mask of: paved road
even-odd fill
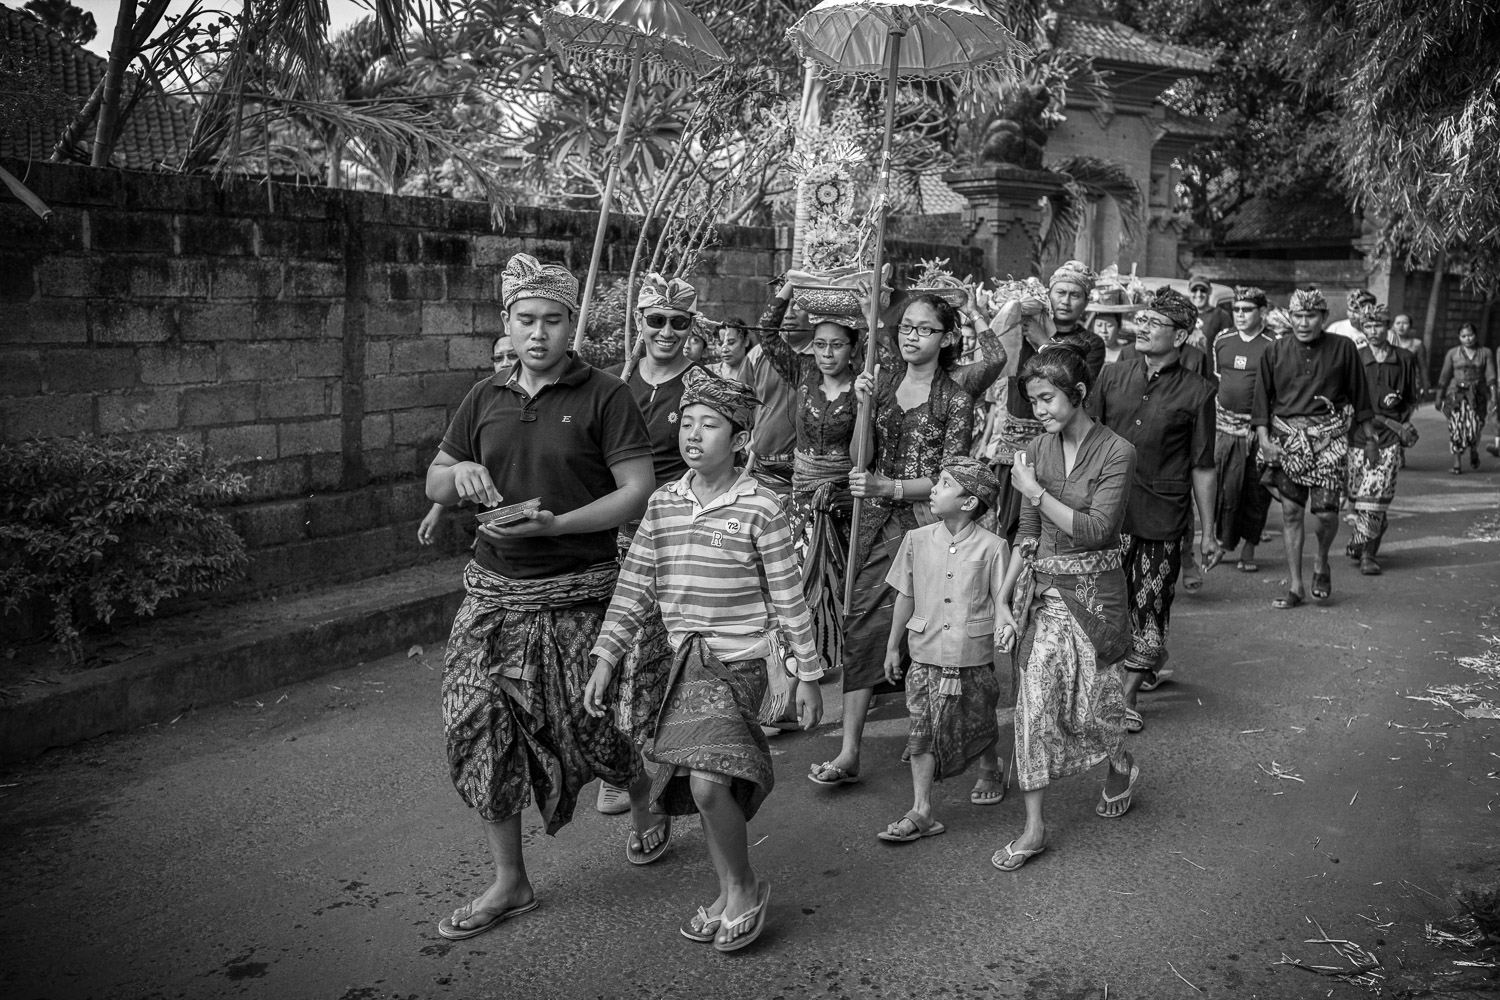
[[[1146,731],[1131,744],[1145,770],[1136,808],[1118,823],[1094,818],[1095,780],[1065,780],[1050,795],[1051,850],[1017,875],[995,872],[987,858],[1021,828],[1019,795],[992,809],[968,806],[964,778],[940,791],[947,836],[896,848],[872,836],[909,806],[900,706],[881,705],[870,728],[865,783],[831,792],[801,778],[837,746],[833,725],[777,743],[779,786],[751,828],[755,862],[775,886],[772,927],[752,950],[726,957],[678,937],[678,921],[715,892],[699,828],[689,821],[662,864],[635,870],[621,858],[626,822],[586,810],[554,840],[526,819],[529,865],[544,906],[500,931],[455,946],[437,937],[435,920],[485,884],[488,862],[476,825],[445,780],[437,709],[440,651],[394,657],[152,728],[59,751],[0,775],[0,996],[29,997],[907,997],[1097,998],[1357,996],[1365,989],[1276,964],[1283,954],[1321,964],[1339,962],[1308,921],[1371,949],[1384,961],[1387,993],[1461,970],[1423,941],[1424,922],[1452,914],[1454,890],[1494,880],[1500,868],[1500,724],[1406,698],[1431,686],[1480,680],[1455,662],[1500,632],[1500,470],[1450,479],[1440,426],[1430,419],[1404,479],[1382,579],[1363,579],[1337,560],[1333,605],[1271,613],[1280,573],[1216,570],[1200,595],[1179,598],[1172,641],[1179,680],[1146,697]]]

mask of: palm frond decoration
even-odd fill
[[[1145,198],[1139,185],[1120,163],[1095,157],[1077,156],[1049,162],[1046,168],[1064,177],[1064,189],[1048,199],[1038,250],[1039,259],[1060,256],[1071,252],[1085,224],[1087,206],[1093,200],[1106,196],[1113,198],[1118,206],[1122,224],[1121,245],[1141,244],[1145,234]]]

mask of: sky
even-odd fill
[[[119,6],[119,0],[72,0],[75,6],[93,14],[98,28],[96,38],[85,47],[102,56],[107,55]],[[330,17],[330,35],[334,34],[341,28],[370,14],[370,8],[360,0],[327,0]],[[223,0],[219,2],[210,1],[205,5],[210,9],[238,10],[239,4],[234,0]],[[169,16],[177,14],[188,6],[188,0],[173,0],[168,11]],[[24,7],[25,0],[6,0],[7,6]]]

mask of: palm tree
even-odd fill
[[[72,4],[69,0],[30,0],[24,6],[25,10],[35,18],[59,33],[68,40],[83,45],[93,40],[97,33],[97,25],[93,15]]]

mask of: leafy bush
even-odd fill
[[[152,615],[160,601],[186,592],[219,589],[241,575],[248,562],[244,544],[224,516],[213,508],[245,492],[246,480],[186,441],[149,442],[86,437],[0,444],[0,610],[9,613],[40,597],[49,603],[54,646],[78,663],[83,654],[78,618],[89,610],[100,622],[109,622],[118,608],[128,604],[139,615]]]
[[[605,368],[623,362],[623,332],[627,282],[619,278],[597,286],[590,308],[587,327],[580,353],[583,359],[596,367]]]

